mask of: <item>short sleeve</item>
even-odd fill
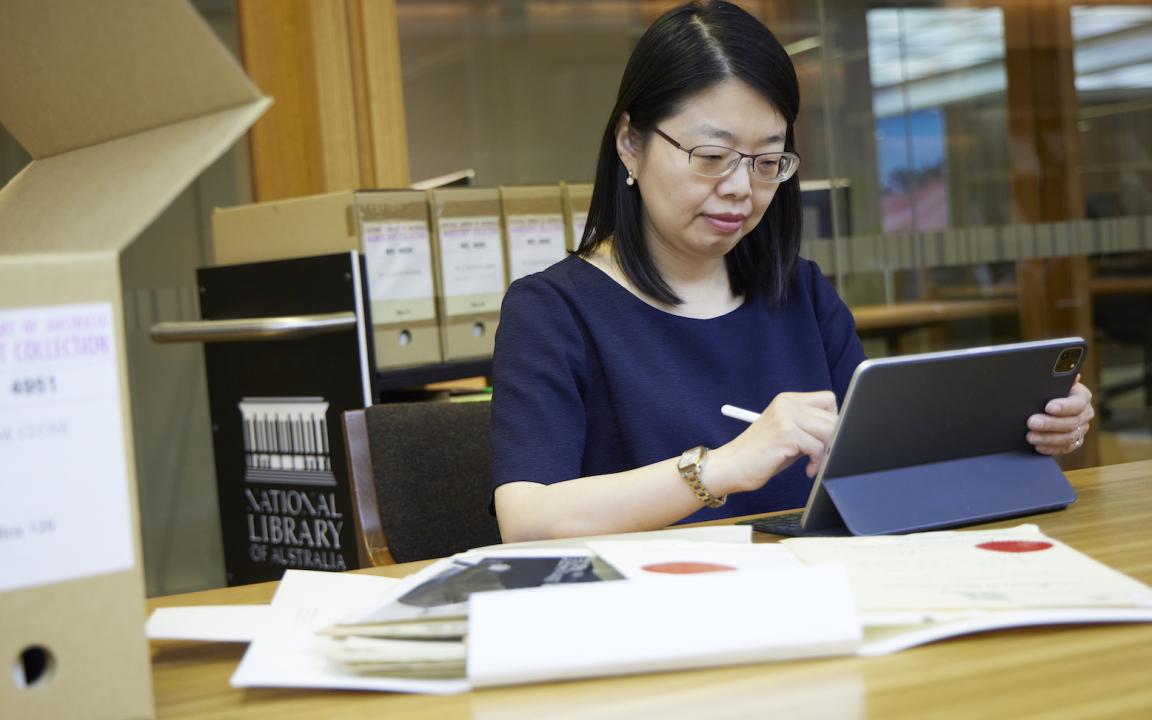
[[[586,413],[581,390],[586,372],[585,340],[572,307],[557,289],[536,275],[513,283],[503,301],[493,357],[493,386],[491,435],[493,466],[493,487],[516,481],[551,483],[579,477],[586,433]]]
[[[842,405],[855,369],[865,358],[852,313],[831,284],[814,262],[808,262],[811,275],[813,301],[835,394],[839,405]]]

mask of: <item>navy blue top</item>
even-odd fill
[[[592,264],[573,255],[547,269],[513,282],[503,301],[493,360],[492,441],[494,487],[513,481],[553,483],[574,478],[625,471],[673,457],[694,446],[720,447],[742,432],[747,424],[721,415],[720,406],[728,403],[760,412],[779,392],[833,390],[841,404],[854,369],[864,358],[851,313],[813,262],[798,259],[784,304],[773,311],[764,292],[753,294],[739,307],[717,318],[695,319],[671,315],[644,302]],[[755,492],[732,494],[721,509],[703,508],[682,521],[693,522],[804,506],[811,487],[803,457]]]

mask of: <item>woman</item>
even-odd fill
[[[504,299],[494,358],[493,437],[495,503],[504,541],[656,529],[685,519],[695,521],[803,506],[836,422],[837,412],[855,367],[865,358],[850,313],[814,263],[798,258],[801,213],[794,131],[799,102],[798,82],[790,58],[773,35],[752,16],[727,2],[694,2],[666,13],[643,35],[629,60],[602,143],[586,231],[576,255],[513,284]],[[1092,413],[1087,389],[1080,385],[1029,421],[1029,439],[1039,452],[1054,454],[1078,447]],[[718,413],[724,403],[766,410],[748,426]]]

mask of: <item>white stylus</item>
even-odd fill
[[[750,423],[754,422],[760,417],[760,413],[755,412],[731,405],[722,405],[721,413],[725,416]]]

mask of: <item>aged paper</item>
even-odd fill
[[[1152,589],[1043,534],[1033,524],[1008,529],[980,531],[955,531],[892,536],[837,538],[793,538],[781,543],[807,563],[842,563],[848,568],[861,612],[904,611],[920,612],[1055,608],[1132,607],[1152,607]]]

